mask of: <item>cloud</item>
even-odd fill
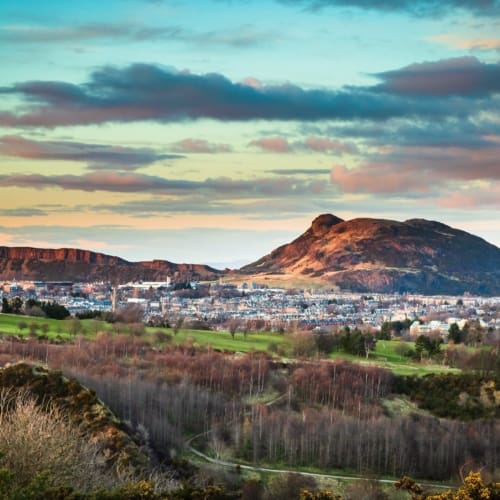
[[[24,104],[15,110],[0,112],[0,126],[43,127],[141,121],[172,122],[205,118],[223,121],[276,120],[318,121],[325,120],[372,120],[381,121],[398,117],[440,119],[447,116],[466,117],[483,109],[499,108],[498,101],[473,99],[499,90],[499,64],[484,64],[473,58],[463,58],[420,64],[376,75],[384,82],[372,87],[350,87],[339,90],[307,89],[291,84],[257,86],[232,82],[222,75],[213,73],[199,75],[148,64],[134,64],[125,68],[103,67],[93,72],[88,82],[81,84],[52,81],[28,81],[0,88],[0,94],[17,96]]]
[[[164,40],[187,43],[198,45],[210,45],[242,48],[260,45],[275,39],[275,33],[259,31],[248,25],[244,25],[232,30],[221,31],[195,32],[177,25],[148,26],[142,24],[86,23],[72,26],[51,26],[29,25],[0,26],[0,41],[12,43],[52,43],[112,40],[126,42],[140,42]]]
[[[429,121],[425,120],[392,119],[381,122],[372,122],[356,120],[338,125],[332,124],[325,126],[318,124],[301,124],[298,129],[302,134],[319,134],[345,138],[356,139],[366,146],[374,147],[401,146],[424,146],[428,148],[444,148],[459,147],[465,149],[475,149],[494,148],[498,147],[498,141],[495,137],[500,136],[500,122],[493,117],[484,116],[479,117],[473,116],[463,119],[450,118],[444,117],[440,120]]]
[[[429,40],[442,44],[450,48],[454,49],[474,51],[500,51],[500,38],[464,38],[454,34],[443,34],[434,36],[428,37]]]
[[[141,168],[162,160],[184,158],[180,155],[159,153],[150,148],[136,148],[65,141],[36,141],[13,135],[0,137],[0,155],[30,159],[74,161],[87,163],[90,169],[111,169],[134,170]]]
[[[437,61],[413,64],[397,70],[378,73],[375,76],[384,82],[374,88],[391,94],[402,95],[447,96],[455,95],[470,96],[486,95],[500,92],[500,64],[481,63],[476,57],[460,57]]]
[[[336,165],[332,167],[330,177],[332,183],[342,192],[357,193],[380,193],[400,195],[406,194],[431,192],[441,186],[449,186],[477,181],[500,182],[500,164],[497,160],[500,156],[500,149],[468,150],[456,148],[445,151],[438,151],[434,149],[419,148],[390,148],[389,152],[373,155],[367,161],[350,170],[342,165]]]
[[[202,139],[197,139],[187,138],[176,142],[171,145],[172,150],[176,152],[183,153],[220,153],[229,152],[233,150],[229,144],[219,143],[211,143],[207,141]]]
[[[46,211],[36,208],[28,207],[23,208],[7,209],[0,209],[0,217],[24,217],[39,216],[43,216],[48,215]]]
[[[278,153],[288,153],[294,151],[308,151],[340,155],[347,154],[354,154],[358,152],[357,148],[354,144],[340,141],[326,137],[311,136],[301,140],[290,142],[285,138],[280,136],[273,136],[257,139],[252,141],[247,145],[256,147],[264,151]]]
[[[283,153],[290,152],[291,148],[287,140],[282,137],[277,136],[273,137],[270,137],[258,139],[252,141],[247,145],[257,147],[263,151],[267,151],[277,153]]]
[[[429,190],[430,183],[424,180],[423,177],[412,178],[412,174],[403,169],[399,170],[390,165],[364,166],[349,170],[344,165],[334,165],[331,170],[330,178],[331,182],[343,192],[354,193],[376,193],[380,194],[399,193],[411,191],[420,192],[425,192]]]
[[[113,213],[127,215],[140,218],[144,217],[159,216],[182,213],[188,214],[219,215],[238,215],[253,218],[263,218],[276,219],[294,217],[301,214],[327,210],[330,206],[324,199],[322,204],[317,198],[313,202],[308,199],[267,198],[255,200],[239,199],[237,205],[231,200],[218,200],[206,193],[167,199],[157,197],[149,199],[136,200],[119,203],[106,203],[85,207],[95,213]]]
[[[142,174],[104,171],[90,173],[82,175],[46,175],[36,174],[0,175],[0,186],[5,187],[16,187],[40,189],[57,187],[67,190],[77,190],[90,192],[101,191],[124,193],[152,192],[167,195],[193,194],[195,191],[214,193],[230,198],[238,198],[244,195],[249,198],[257,196],[301,196],[321,193],[326,189],[324,182],[300,180],[286,177],[276,177],[241,180],[226,177],[208,178],[202,181],[196,181],[172,179]]]
[[[324,137],[317,137],[311,136],[307,138],[301,146],[307,149],[317,152],[332,153],[340,155],[345,154],[354,154],[358,152],[357,148],[354,144],[342,142],[337,140]]]
[[[471,209],[487,207],[496,207],[500,208],[500,184],[495,184],[493,185],[483,186],[479,189],[475,188],[464,189],[459,191],[454,191],[443,196],[438,200],[438,204],[442,207],[456,209]]]
[[[282,3],[294,5],[302,5],[312,10],[317,10],[328,7],[352,7],[360,9],[379,11],[388,13],[393,12],[406,12],[415,16],[433,16],[439,14],[447,14],[459,10],[468,11],[477,15],[497,15],[500,11],[500,2],[496,0],[395,0],[289,0],[280,0]]]
[[[0,27],[0,40],[12,42],[39,43],[55,43],[77,41],[111,39],[122,39],[132,41],[140,41],[158,38],[163,38],[174,39],[184,36],[184,32],[180,27],[174,26],[165,26],[158,28],[147,27],[138,25],[125,24],[121,25],[109,23],[89,23],[73,26],[48,26],[27,25],[5,26]]]
[[[278,175],[320,175],[329,174],[331,170],[329,169],[310,169],[304,168],[302,169],[277,169],[267,170],[268,173],[272,173]]]

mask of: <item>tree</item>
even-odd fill
[[[313,356],[316,351],[316,344],[314,336],[311,332],[297,332],[299,333],[292,334],[288,336],[291,346],[292,355],[296,357],[306,357]]]
[[[182,316],[177,316],[172,327],[175,337],[181,329],[183,325],[184,321],[184,317]]]
[[[31,322],[29,325],[30,336],[31,335],[36,335],[36,333],[39,327],[38,323],[34,322]]]
[[[453,341],[453,343],[458,344],[462,342],[463,341],[463,337],[462,332],[459,327],[457,323],[452,323],[449,328],[448,333],[448,340]]]
[[[391,338],[391,323],[386,321],[382,324],[382,325],[380,330],[377,335],[378,339],[383,340],[390,340]]]
[[[80,333],[81,333],[82,329],[82,325],[81,320],[75,317],[76,318],[71,318],[67,320],[66,319],[68,333],[73,336],[75,336]]]
[[[317,333],[319,334],[314,334],[314,338],[316,343],[317,350],[322,353],[329,354],[334,351],[338,349],[339,340],[338,342],[338,336],[334,335],[330,333]]]
[[[240,321],[236,318],[234,318],[230,320],[228,326],[230,334],[233,340],[234,340],[236,331],[237,331],[240,324]]]
[[[23,303],[22,299],[18,296],[17,296],[12,299],[10,303],[13,315],[14,314],[21,314]]]
[[[28,327],[28,325],[26,321],[22,320],[17,323],[17,326],[20,332]]]
[[[1,312],[5,314],[9,314],[12,313],[12,308],[7,298],[3,296],[2,301],[2,308]]]
[[[469,345],[475,346],[482,341],[483,337],[484,330],[478,320],[468,321],[464,326],[462,331],[465,342]]]
[[[70,313],[66,307],[57,303],[55,301],[51,302],[43,303],[40,306],[48,318],[57,319],[64,319],[70,316]]]
[[[420,335],[416,340],[415,345],[415,351],[420,360],[422,360],[425,353],[429,357],[433,357],[440,353],[440,347],[443,342],[440,337],[432,338],[428,336],[424,335]]]
[[[406,342],[401,341],[396,344],[394,348],[394,352],[400,356],[401,358],[407,356],[411,356],[413,352],[410,345]]]
[[[377,340],[373,334],[367,333],[363,335],[364,345],[365,354],[367,359],[369,358],[369,355],[371,351],[375,350],[375,348]]]
[[[135,304],[131,303],[120,309],[115,313],[115,321],[129,324],[132,323],[139,323],[143,321],[144,315],[144,311],[143,307],[139,304]]]
[[[411,324],[411,320],[407,318],[403,321],[398,320],[394,321],[385,321],[382,325],[380,331],[377,335],[377,338],[383,340],[390,340],[394,336],[400,336],[404,330],[408,330]]]

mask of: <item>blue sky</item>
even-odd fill
[[[77,246],[119,255],[132,260],[161,258],[178,262],[205,262],[230,266],[251,261],[301,233],[318,213],[330,212],[345,219],[370,216],[402,220],[418,217],[443,221],[500,245],[500,121],[499,117],[500,69],[500,2],[493,0],[423,0],[392,2],[381,0],[181,1],[155,0],[15,2],[8,0],[0,3],[0,245]]]

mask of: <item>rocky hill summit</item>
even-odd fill
[[[466,292],[484,294],[500,294],[500,249],[478,237],[438,222],[421,219],[412,219],[402,222],[391,220],[368,218],[361,218],[345,221],[331,214],[323,214],[314,219],[307,231],[290,243],[281,246],[252,264],[243,267],[240,271],[250,275],[291,275],[337,286],[342,289],[363,292],[407,292],[460,294]]]

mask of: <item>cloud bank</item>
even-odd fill
[[[485,109],[499,108],[495,95],[500,91],[500,64],[486,64],[474,58],[459,58],[419,64],[375,75],[382,83],[369,87],[346,87],[340,90],[310,89],[291,84],[255,86],[243,83],[235,83],[222,75],[213,73],[199,75],[148,64],[134,64],[125,68],[103,67],[92,73],[88,82],[80,84],[56,81],[28,81],[0,88],[0,94],[17,97],[23,104],[16,109],[0,112],[0,125],[12,127],[47,127],[141,121],[172,122],[207,118],[222,121],[279,120],[289,121],[354,120],[372,120],[381,121],[399,117],[441,120],[445,117],[465,117]]]

